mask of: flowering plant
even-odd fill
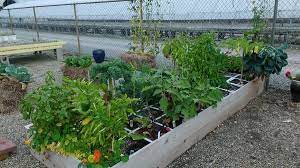
[[[294,73],[291,69],[287,69],[285,72],[285,76],[290,79],[293,80],[300,81],[300,69],[295,70]]]

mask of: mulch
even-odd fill
[[[26,85],[21,83],[15,79],[10,78],[2,76],[0,76],[0,113],[5,114],[17,111],[20,102],[24,96],[26,92]]]

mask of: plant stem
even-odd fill
[[[143,0],[139,0],[139,16],[140,14],[139,21],[139,28],[141,44],[141,52],[144,53],[145,49],[144,39],[143,24]]]

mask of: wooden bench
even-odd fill
[[[62,49],[65,42],[61,41],[45,41],[41,42],[35,42],[22,44],[21,42],[20,44],[16,43],[3,45],[0,45],[0,62],[9,63],[9,57],[10,57],[17,54],[32,53],[34,53],[49,50],[54,50],[54,53],[58,61],[63,61],[63,53]]]

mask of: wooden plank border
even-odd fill
[[[216,108],[210,107],[202,112],[196,117],[182,124],[159,139],[148,145],[131,156],[128,162],[116,164],[113,168],[164,168],[188,149],[199,141],[212,131],[219,125],[228,118],[245,107],[250,101],[259,95],[264,91],[265,81],[257,79],[250,82],[232,94],[224,98],[222,102],[220,102]],[[47,152],[43,155],[32,152],[33,156],[50,168],[74,168],[81,162],[71,157],[64,157],[52,152]]]

